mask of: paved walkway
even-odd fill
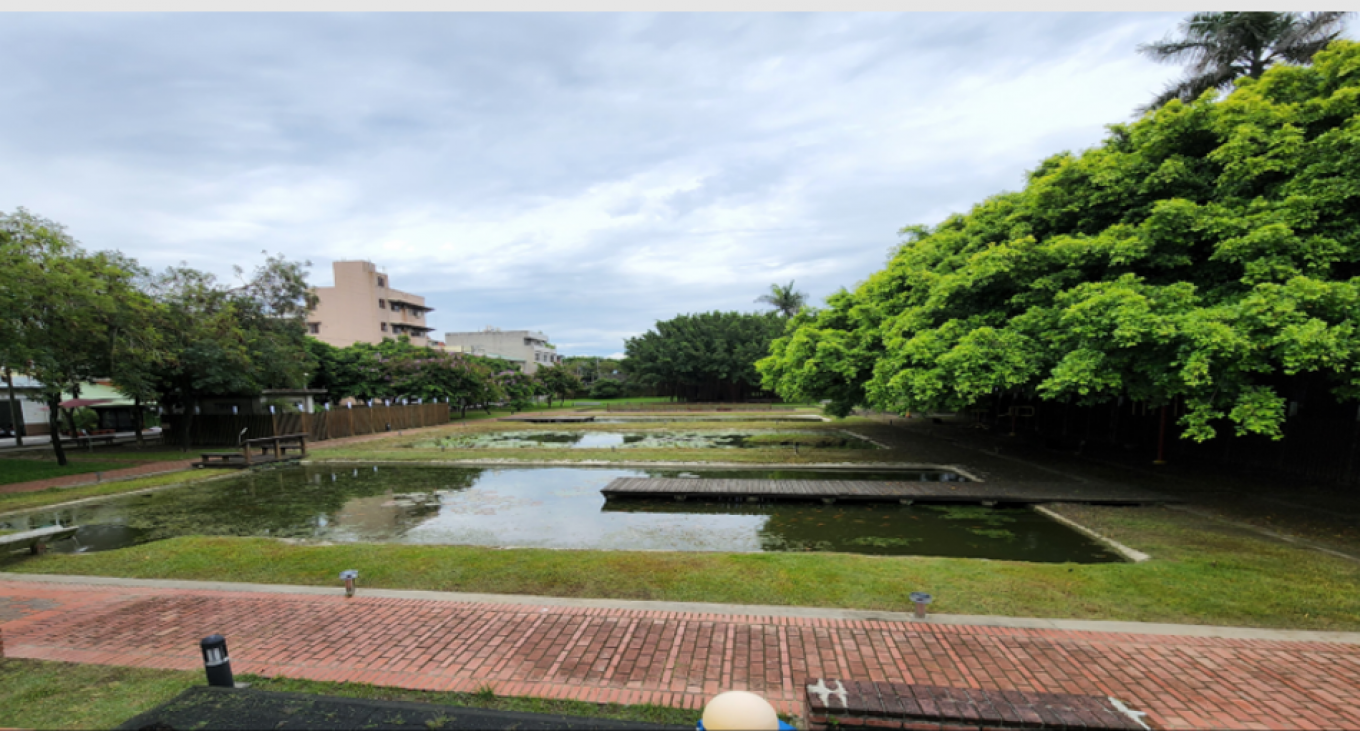
[[[352,599],[311,589],[231,591],[6,579],[0,579],[0,624],[7,656],[187,670],[201,668],[198,640],[217,631],[227,636],[235,672],[439,690],[473,691],[490,682],[500,694],[627,703],[653,703],[695,709],[720,690],[745,689],[761,693],[784,712],[801,713],[800,685],[808,678],[830,677],[1011,690],[1111,695],[1168,729],[1360,729],[1360,645],[1354,642],[1292,641],[985,626],[923,622],[639,610],[613,606],[476,602],[360,595]]]

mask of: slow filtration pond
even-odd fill
[[[60,508],[41,509],[0,518],[0,530],[22,530],[60,524],[82,526],[74,538],[51,544],[52,551],[85,552],[108,550],[184,535],[262,536],[313,541],[436,544],[576,549],[757,552],[828,551],[897,556],[914,555],[1079,563],[1114,562],[1124,560],[1105,546],[1028,508],[999,506],[771,501],[756,503],[717,500],[606,499],[599,490],[619,477],[720,478],[799,480],[962,480],[948,471],[878,472],[783,470],[702,470],[591,468],[476,468],[327,463],[256,471],[225,479]]]
[[[843,432],[809,430],[791,433],[760,431],[693,431],[663,430],[640,432],[589,431],[536,431],[524,430],[448,437],[438,441],[412,444],[417,448],[441,447],[450,448],[558,448],[581,449],[623,448],[628,449],[660,449],[673,448],[704,449],[795,448],[875,449],[876,445],[859,436]]]

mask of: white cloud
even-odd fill
[[[16,16],[0,29],[0,62],[28,72],[0,90],[1,211],[21,206],[64,223],[89,248],[119,248],[155,269],[182,260],[220,274],[259,262],[261,249],[315,262],[314,283],[328,285],[333,259],[371,259],[392,274],[393,286],[427,297],[438,332],[494,326],[543,329],[569,354],[617,353],[622,341],[682,312],[758,308],[752,301],[772,283],[793,280],[816,301],[880,268],[902,225],[933,222],[1022,182],[1023,172],[1057,151],[1090,147],[1177,72],[1137,57],[1133,46],[1174,28],[1178,14],[1036,14],[295,15]]]

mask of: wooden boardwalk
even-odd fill
[[[1064,502],[1121,505],[1133,505],[1180,502],[1175,498],[1141,489],[1107,484],[1063,482],[936,482],[912,481],[797,480],[666,478],[620,478],[612,481],[601,490],[605,497],[670,498],[681,500],[689,498],[776,499],[846,501],[958,503],[1003,503],[1018,504]]]

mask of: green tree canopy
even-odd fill
[[[509,404],[513,413],[527,409],[532,405],[535,397],[543,393],[542,382],[522,372],[514,370],[506,370],[496,374],[495,381],[500,394]]]
[[[563,402],[568,396],[585,389],[582,381],[570,370],[559,365],[550,367],[540,367],[535,375],[541,386],[542,392],[549,397],[549,407],[554,397]]]
[[[303,386],[316,366],[306,346],[305,313],[315,303],[306,286],[303,265],[275,256],[254,271],[248,280],[238,268],[243,283],[233,288],[219,284],[213,276],[184,266],[170,268],[152,282],[150,290],[162,307],[159,323],[166,355],[155,368],[155,389],[167,404],[181,407],[183,414],[175,423],[187,449],[193,412],[202,396],[256,395],[266,388],[295,388]]]
[[[771,341],[784,330],[786,320],[774,313],[745,314],[734,312],[712,312],[678,316],[671,320],[657,322],[655,329],[626,341],[624,366],[631,380],[661,388],[665,392],[695,401],[719,401],[742,400],[760,389],[760,377],[753,364],[769,351]]]
[[[822,313],[798,316],[759,365],[765,384],[787,399],[830,399],[837,414],[861,404],[889,410],[960,410],[1004,390],[1090,404],[1125,396],[1155,405],[1184,399],[1183,436],[1205,441],[1227,420],[1237,431],[1279,436],[1286,405],[1277,389],[1282,379],[1302,373],[1327,377],[1340,398],[1360,397],[1360,104],[1360,44],[1337,41],[1308,67],[1277,65],[1257,80],[1243,79],[1224,101],[1173,102],[1131,125],[1113,125],[1104,144],[1079,155],[1060,154],[1042,162],[1021,192],[998,195],[932,229],[913,227],[888,266],[854,289],[833,295]]]
[[[1181,37],[1140,45],[1137,50],[1159,62],[1188,64],[1187,76],[1171,84],[1139,113],[1159,107],[1174,98],[1189,103],[1209,89],[1227,89],[1240,77],[1257,79],[1272,65],[1279,62],[1302,64],[1311,62],[1315,54],[1340,35],[1347,13],[1331,11],[1304,13],[1282,12],[1201,12],[1192,14],[1180,26]]]
[[[49,411],[49,428],[54,436],[58,434],[63,391],[79,397],[81,386],[118,371],[115,358],[126,355],[129,342],[155,348],[156,334],[152,316],[155,306],[137,287],[137,278],[145,273],[132,261],[115,252],[86,252],[60,225],[19,208],[14,214],[0,215],[0,314],[0,366],[28,373],[43,385],[42,397]],[[51,441],[59,465],[67,462],[59,438]]]
[[[622,378],[620,361],[597,356],[566,356],[554,367],[566,369],[580,379],[584,387],[588,388],[601,378]]]
[[[409,337],[402,335],[395,339],[386,339],[377,344],[359,343],[343,348],[337,348],[314,338],[308,338],[307,346],[317,364],[309,386],[327,389],[327,399],[336,403],[348,397],[363,399],[403,398],[428,401],[438,399],[459,407],[464,415],[470,406],[487,404],[503,399],[493,374],[509,366],[503,361],[447,352],[410,343]]]

